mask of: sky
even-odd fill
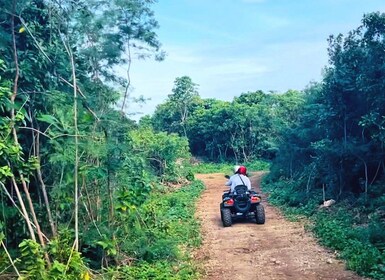
[[[151,60],[134,60],[131,67],[132,97],[144,96],[147,100],[144,105],[130,103],[128,113],[141,112],[131,118],[137,119],[146,114],[152,114],[158,104],[163,103],[172,92],[175,78],[188,75],[198,86],[198,92],[202,98],[212,98],[229,101],[243,93],[257,90],[283,92],[290,89],[301,90],[314,81],[321,81],[323,69],[328,65],[327,39],[330,35],[345,34],[359,26],[364,14],[377,11],[385,12],[385,0],[227,0],[159,0],[153,6],[155,17],[160,26],[156,31],[163,48],[167,55],[163,62]]]

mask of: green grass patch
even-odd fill
[[[234,163],[200,163],[200,164],[192,166],[192,172],[196,174],[222,173],[227,174],[231,174],[233,173]],[[269,170],[270,164],[269,162],[261,160],[256,160],[251,162],[239,164],[239,165],[243,165],[246,166],[249,171],[265,171]]]

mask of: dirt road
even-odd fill
[[[304,230],[303,224],[296,222],[290,222],[285,220],[277,209],[267,204],[265,198],[263,199],[266,213],[266,223],[262,226],[249,221],[235,223],[230,227],[224,228],[221,223],[219,207],[225,179],[222,174],[215,174],[198,175],[197,178],[203,181],[207,188],[199,201],[197,214],[202,223],[203,233],[203,246],[197,253],[197,257],[202,261],[205,271],[205,279],[213,280],[220,279],[242,280],[247,279],[276,280],[287,279],[299,280],[304,279],[350,279],[355,280],[364,279],[344,269],[344,264],[335,258],[332,253],[319,246],[311,235]],[[258,190],[262,173],[255,173],[252,177],[252,185]]]

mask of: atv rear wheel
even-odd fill
[[[259,204],[257,205],[256,206],[255,215],[257,225],[258,224],[264,224],[265,222],[265,213],[263,205]]]
[[[222,208],[221,210],[221,214],[222,222],[224,227],[228,227],[232,225],[232,222],[231,213],[230,209],[226,208]]]

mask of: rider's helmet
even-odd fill
[[[239,169],[241,166],[237,165],[235,166],[234,167],[234,174],[238,173]]]
[[[247,171],[246,167],[244,166],[240,166],[238,170],[238,172],[239,174],[246,175]]]

